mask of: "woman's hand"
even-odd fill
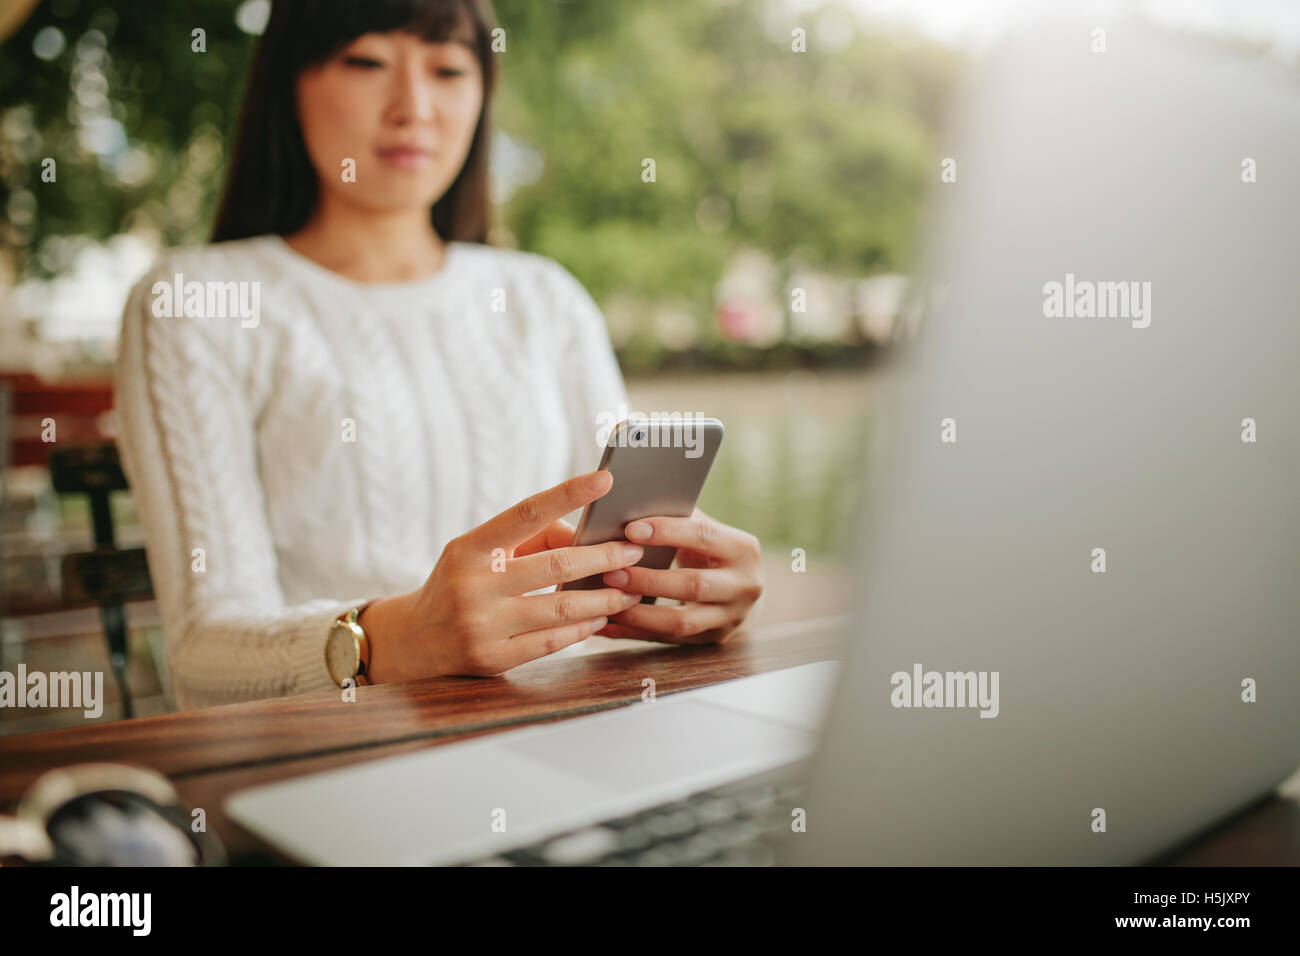
[[[378,683],[449,674],[488,676],[497,674],[582,640],[604,627],[609,617],[639,600],[639,596],[614,587],[526,595],[534,590],[635,564],[644,554],[642,546],[623,541],[578,547],[570,546],[574,529],[560,518],[609,492],[613,476],[603,470],[573,478],[524,500],[449,543],[421,589],[367,606],[360,622],[370,642],[369,678]]]
[[[623,531],[628,539],[644,545],[677,547],[676,566],[665,570],[632,567],[611,571],[602,576],[606,584],[634,593],[671,598],[685,602],[680,606],[636,605],[614,615],[609,625],[596,632],[604,636],[636,638],[667,643],[719,643],[733,635],[764,591],[759,540],[752,534],[721,523],[696,508],[690,517],[652,517],[630,522]]]

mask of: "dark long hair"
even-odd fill
[[[489,226],[488,157],[491,97],[497,83],[496,62],[489,43],[497,20],[488,0],[274,0],[269,21],[256,49],[235,136],[235,146],[213,232],[214,242],[274,233],[287,236],[305,226],[318,201],[318,182],[301,133],[296,104],[296,78],[303,69],[322,63],[356,37],[369,32],[405,30],[433,42],[445,42],[464,19],[472,26],[483,83],[483,105],[466,161],[448,189],[432,206],[432,222],[440,239],[485,243]]]

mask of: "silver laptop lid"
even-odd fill
[[[914,356],[915,391],[895,429],[887,493],[880,498],[863,575],[862,616],[807,797],[807,832],[790,839],[789,862],[911,864],[1098,864],[1145,860],[1266,791],[1300,765],[1300,310],[1300,190],[1300,86],[1264,66],[1126,27],[1095,54],[1088,27],[1065,27],[1011,42],[970,87],[942,156],[955,160],[956,181],[936,184],[938,212],[930,269],[942,301],[926,318]]]

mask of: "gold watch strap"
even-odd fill
[[[369,644],[363,628],[358,623],[359,614],[372,602],[367,603],[352,608],[339,620],[348,626],[357,642],[358,652],[358,669],[354,677],[358,685],[369,685],[370,681],[368,676],[369,656]]]
[[[370,656],[369,651],[369,643],[364,631],[358,622],[359,615],[369,604],[365,604],[350,609],[348,615],[348,623],[354,626],[360,649],[360,660],[357,677],[359,684],[368,685],[370,682],[368,673]]]

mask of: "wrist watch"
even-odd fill
[[[352,678],[358,686],[370,684],[367,675],[369,660],[369,648],[365,633],[357,621],[359,614],[368,605],[362,605],[350,609],[345,615],[333,622],[326,645],[325,654],[327,667],[333,680],[341,687],[347,679]]]

